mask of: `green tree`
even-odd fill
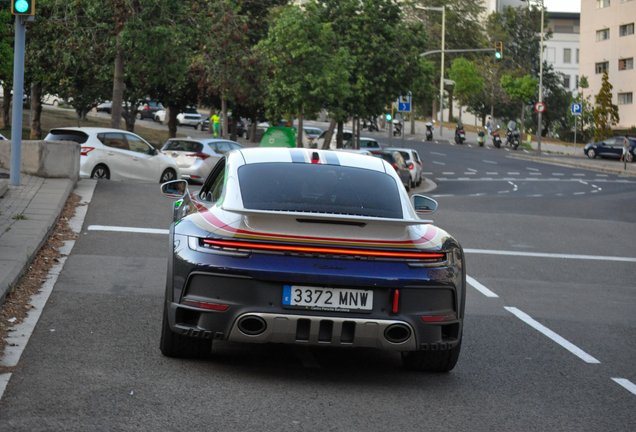
[[[595,126],[594,141],[600,141],[613,135],[612,126],[615,126],[620,120],[618,109],[618,106],[612,103],[612,92],[613,86],[610,84],[607,71],[605,70],[602,77],[602,83],[601,88],[595,99],[594,120]]]
[[[509,75],[504,75],[501,79],[501,85],[505,92],[509,95],[511,99],[521,103],[521,133],[524,134],[525,124],[525,110],[527,103],[535,94],[538,88],[538,79],[532,79],[529,74],[516,79]]]
[[[483,89],[484,80],[478,75],[478,71],[472,62],[464,58],[458,58],[453,61],[451,69],[449,69],[448,74],[449,78],[455,82],[454,89],[454,93],[458,95],[460,99],[459,119],[461,123],[462,113],[462,107],[464,99],[469,97],[472,95],[477,93]],[[452,111],[449,116],[452,118]]]
[[[12,29],[13,17],[10,12],[9,3],[3,2],[0,5],[0,84],[3,88],[3,102],[0,108],[0,128],[6,128],[11,124],[10,115],[10,107],[12,95],[13,65],[13,48],[14,30]]]
[[[304,10],[296,6],[287,6],[273,22],[267,39],[262,41],[260,47],[268,59],[271,73],[266,104],[274,119],[284,112],[298,112],[298,130],[303,130],[303,112],[316,112],[325,107],[333,105],[339,100],[349,97],[349,80],[351,65],[350,57],[346,49],[338,44],[338,37],[333,31],[329,23],[322,23],[316,18],[317,11],[314,4],[308,3]],[[298,146],[302,148],[302,134],[298,133]]]

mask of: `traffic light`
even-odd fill
[[[497,41],[495,44],[495,56],[497,59],[501,59],[502,57],[502,41]]]
[[[392,119],[392,115],[391,113],[387,113],[385,116],[386,120],[390,122]]]
[[[11,13],[14,15],[32,16],[35,15],[35,0],[11,0]]]

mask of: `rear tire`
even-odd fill
[[[160,347],[162,354],[168,357],[177,358],[194,358],[199,359],[211,357],[212,343],[212,339],[200,339],[183,336],[173,332],[169,325],[167,313],[167,306],[164,306]]]
[[[461,340],[457,346],[449,350],[439,351],[425,351],[403,352],[402,355],[402,361],[404,366],[407,370],[411,370],[425,372],[448,372],[454,368],[458,360],[461,349]]]
[[[93,170],[91,174],[91,178],[96,179],[105,179],[109,180],[110,178],[110,173],[108,167],[102,164],[98,164]]]
[[[160,179],[160,183],[164,183],[169,181],[176,180],[176,173],[172,168],[168,168],[163,172],[161,177]]]
[[[595,149],[591,148],[590,148],[587,153],[588,158],[593,159],[596,157],[596,153]]]

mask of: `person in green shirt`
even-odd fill
[[[214,131],[214,135],[215,139],[218,135],[219,133],[219,125],[220,121],[219,112],[218,110],[211,118],[211,120],[213,124]]]

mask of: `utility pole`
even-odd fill
[[[13,92],[12,128],[11,131],[11,151],[10,174],[10,184],[16,186],[20,186],[21,156],[22,124],[23,104],[24,61],[25,53],[25,33],[26,21],[34,17],[28,16],[15,15],[14,63]]]

